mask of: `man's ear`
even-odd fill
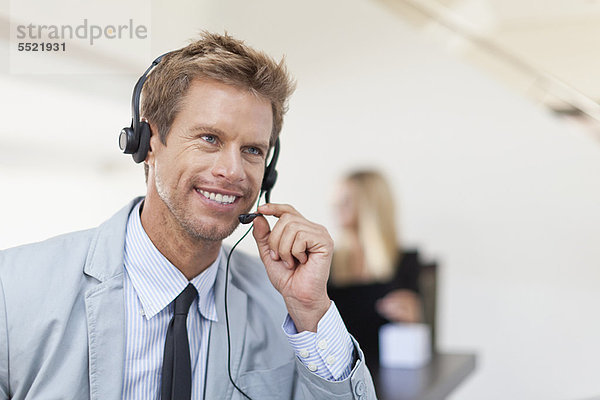
[[[150,129],[151,134],[149,147],[145,161],[146,164],[150,165],[154,163],[154,158],[156,154],[156,150],[160,144],[160,137],[157,126],[153,122],[148,122]]]

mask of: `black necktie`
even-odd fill
[[[180,293],[174,301],[174,315],[169,324],[165,343],[162,372],[161,393],[161,400],[191,400],[192,377],[190,353],[186,322],[189,308],[193,301],[197,295],[197,291],[193,285],[189,284],[182,293]]]

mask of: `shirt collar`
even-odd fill
[[[221,250],[216,260],[205,270],[190,281],[156,248],[146,233],[141,223],[140,210],[143,199],[134,207],[129,216],[126,229],[125,248],[125,269],[142,306],[146,318],[150,319],[170,304],[185,288],[191,282],[198,292],[198,308],[203,317],[213,321],[218,321],[214,299],[214,285],[222,252]]]

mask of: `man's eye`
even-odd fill
[[[262,153],[260,149],[255,147],[249,147],[245,150],[249,153],[253,155],[261,155]]]
[[[216,143],[216,137],[212,135],[202,135],[201,139],[202,138],[205,141],[212,144]]]

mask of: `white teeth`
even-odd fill
[[[222,194],[209,192],[201,190],[198,190],[203,196],[213,201],[223,204],[230,204],[234,202],[236,198],[236,196],[224,195]]]

